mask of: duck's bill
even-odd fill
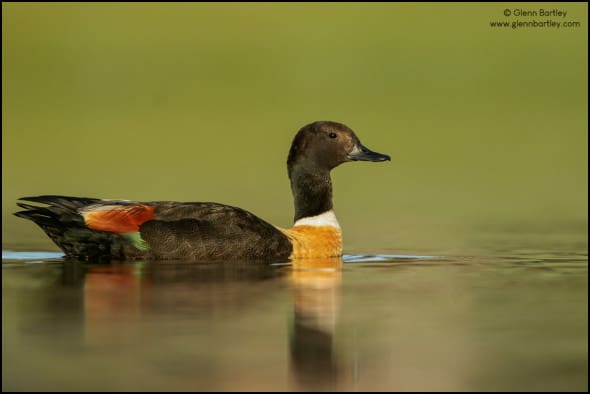
[[[389,155],[379,153],[372,151],[359,143],[354,148],[348,155],[348,158],[353,161],[371,161],[375,162],[386,161],[390,161],[391,159]]]

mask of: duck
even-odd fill
[[[363,145],[353,130],[341,123],[330,121],[316,121],[302,127],[294,137],[287,158],[287,167],[294,203],[294,224],[289,229],[275,226],[241,208],[213,202],[186,202],[164,201],[144,202],[55,195],[45,195],[19,198],[16,204],[24,210],[13,213],[18,217],[30,220],[37,224],[64,253],[66,259],[90,262],[138,260],[179,260],[202,261],[245,260],[252,261],[285,261],[301,259],[338,257],[342,255],[342,231],[333,209],[331,170],[343,163],[358,161],[381,162],[391,160],[390,156],[372,151]]]

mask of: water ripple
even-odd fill
[[[438,259],[443,258],[439,256],[413,255],[389,254],[345,254],[342,257],[343,263],[380,262],[402,260],[406,261],[411,260]],[[20,251],[2,250],[2,260],[28,262],[28,263],[59,259],[63,258],[64,254],[60,252],[34,251]]]
[[[445,257],[437,256],[414,255],[384,254],[345,254],[341,257],[344,263],[369,262],[391,261],[400,260],[412,260],[435,259],[440,259]]]
[[[60,252],[33,251],[18,251],[2,250],[2,260],[17,260],[21,261],[34,260],[50,260],[62,258],[64,254]]]

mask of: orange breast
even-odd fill
[[[293,251],[290,257],[291,259],[308,258],[339,257],[342,253],[342,238],[340,229],[330,226],[317,226],[302,225],[280,230],[289,238],[293,246]]]

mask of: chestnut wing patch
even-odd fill
[[[80,212],[84,219],[86,226],[91,229],[95,230],[111,232],[121,234],[138,232],[141,225],[146,222],[154,219],[154,207],[148,205],[138,204],[133,205],[93,205],[83,208]]]

